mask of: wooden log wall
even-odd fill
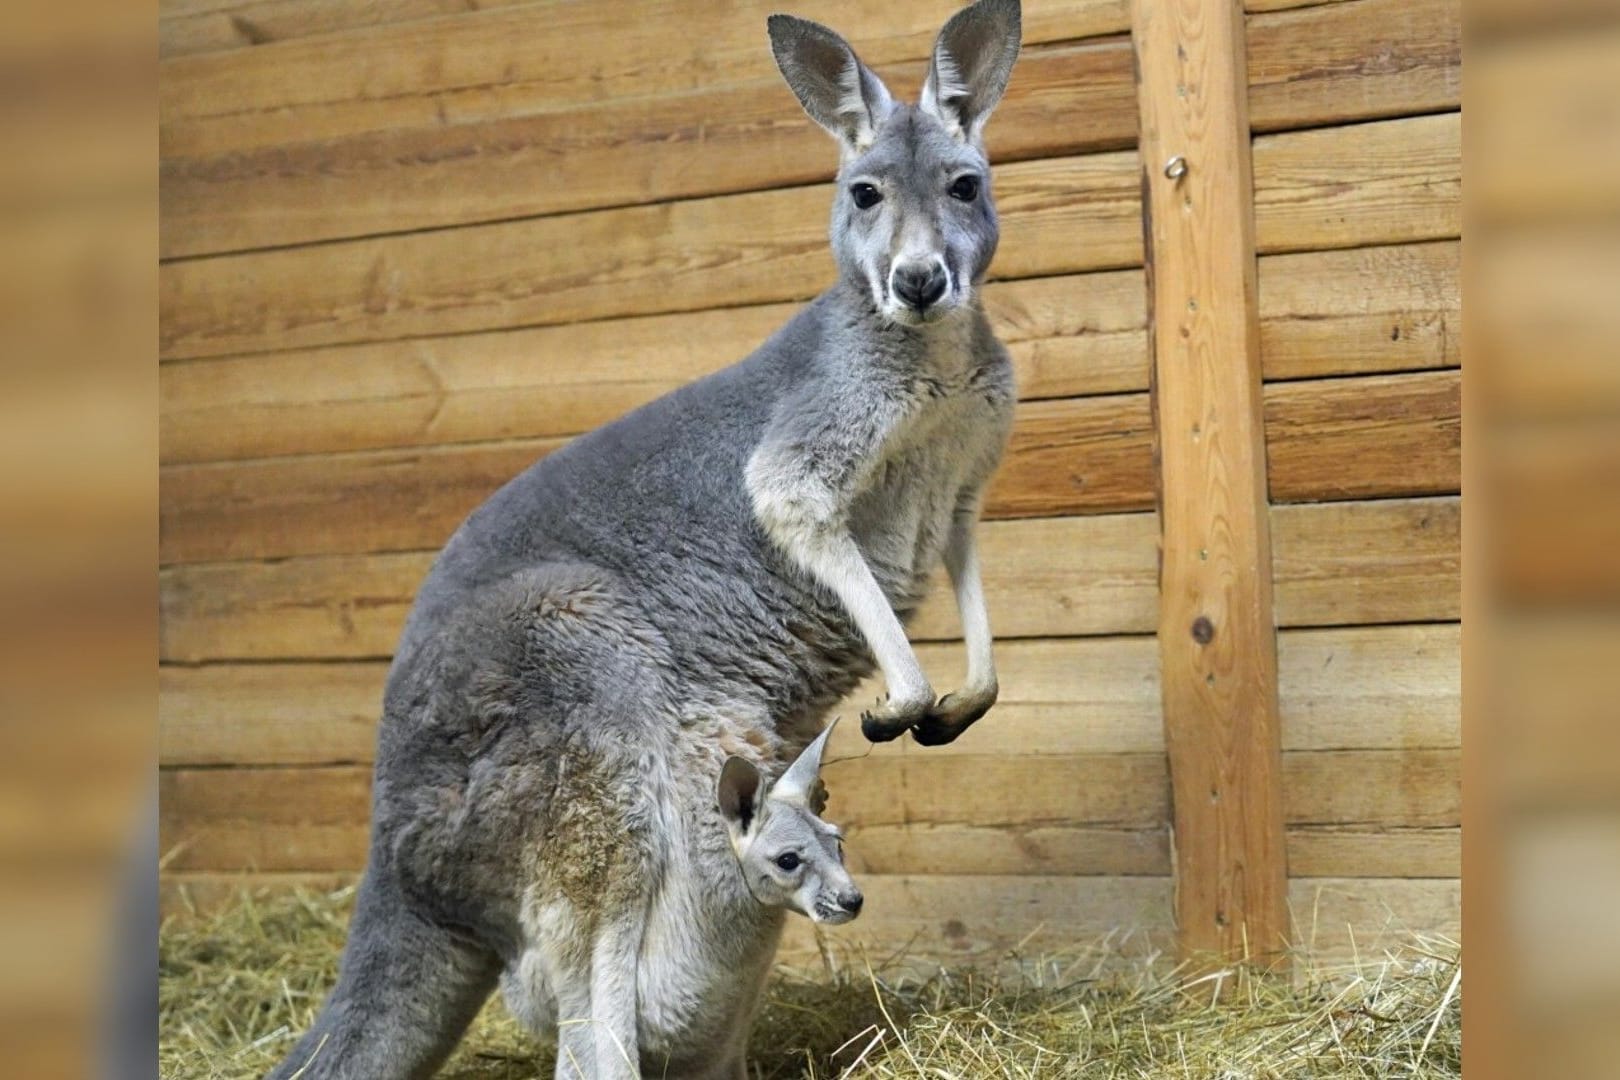
[[[771,3],[626,5],[578,0],[461,4],[442,0],[161,0],[161,796],[167,896],[218,897],[237,885],[337,881],[364,861],[373,733],[388,654],[434,551],[469,510],[514,473],[574,435],[743,355],[831,278],[824,231],[835,152],[774,74],[763,31]],[[1277,647],[1282,812],[1295,938],[1327,955],[1374,948],[1392,927],[1457,931],[1459,889],[1459,452],[1460,20],[1458,0],[1249,1],[1242,32],[1247,55],[1263,426]],[[986,302],[1017,363],[1021,401],[1010,454],[990,494],[983,555],[1004,694],[993,715],[950,748],[867,747],[847,724],[835,744],[831,800],[872,903],[838,941],[929,958],[990,960],[1104,939],[1123,951],[1164,948],[1173,937],[1171,803],[1159,680],[1158,526],[1134,76],[1127,0],[1025,0],[1025,52],[989,134],[1005,231]],[[898,89],[914,94],[929,44],[951,5],[913,0],[863,6],[808,0],[789,8],[840,28]],[[963,663],[949,596],[935,596],[914,628],[936,686],[951,686]],[[802,926],[786,948],[790,960],[815,953]]]

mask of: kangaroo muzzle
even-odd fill
[[[907,262],[897,264],[890,273],[890,292],[907,307],[919,314],[924,313],[947,294],[949,287],[949,275],[942,261],[936,259],[923,262]]]

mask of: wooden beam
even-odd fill
[[[1236,0],[1133,0],[1133,34],[1137,57],[1153,383],[1161,513],[1160,649],[1166,736],[1172,779],[1177,916],[1182,954],[1281,963],[1288,925],[1276,647],[1272,602],[1257,299],[1253,190],[1242,7]]]
[[[825,218],[830,192],[819,186],[721,196],[164,263],[159,272],[162,358],[174,360],[735,306],[807,298],[827,283]],[[1303,251],[1454,238],[1460,235],[1460,113],[1451,113],[1264,136],[1253,144],[1257,240],[1263,252]],[[1135,266],[1143,260],[1137,154],[1115,152],[1011,163],[995,171],[1004,235],[993,275],[1013,279]]]
[[[220,126],[205,153],[166,154],[160,170],[161,257],[232,251],[771,188],[830,179],[837,164],[824,134],[809,120],[773,69],[747,82],[717,82],[683,94],[656,93],[652,85],[560,108],[513,109],[456,123],[402,121],[322,139],[280,112],[274,121],[292,141],[261,145],[263,132],[253,123]],[[1257,130],[1283,130],[1455,108],[1460,100],[1459,0],[1361,0],[1251,18],[1247,32],[1251,121]],[[987,135],[990,159],[998,163],[1127,147],[1135,142],[1138,121],[1129,39],[1113,38],[1028,46]],[[924,58],[878,66],[878,75],[902,94],[921,82]],[[448,36],[476,22],[466,17],[441,25]]]
[[[224,660],[366,659],[390,656],[413,598],[432,564],[435,551],[326,556],[176,566],[160,572],[161,654],[164,661],[187,663]],[[1278,506],[1272,512],[1277,623],[1297,627],[1456,620],[1459,616],[1459,499],[1444,497]],[[1159,531],[1153,512],[988,522],[981,537],[984,563],[998,568],[985,582],[993,624],[1005,638],[1153,633],[1157,620],[1155,544]],[[909,629],[915,641],[955,639],[960,627],[949,588],[938,580]]]
[[[563,443],[558,437],[162,467],[161,560],[162,564],[429,548],[443,544],[468,513],[499,486]],[[1264,394],[1271,493],[1280,503],[1439,494],[1458,491],[1458,372],[1403,374],[1268,385]],[[1006,456],[987,493],[986,516],[992,519],[1151,510],[1156,500],[1151,411],[1146,392],[1025,402],[1019,408]]]

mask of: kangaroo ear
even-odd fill
[[[958,139],[972,143],[979,143],[985,122],[1003,95],[1021,44],[1021,14],[1019,0],[979,0],[955,14],[943,27],[934,46],[929,72],[921,95],[920,108],[942,121]]]
[[[839,34],[815,22],[777,13],[767,19],[772,50],[782,74],[810,117],[839,140],[845,156],[869,149],[879,125],[893,106],[892,98],[881,80],[861,63],[848,43]]]
[[[758,822],[762,808],[764,793],[763,777],[757,767],[745,759],[733,756],[724,763],[717,787],[717,799],[722,816],[735,842],[744,839]]]
[[[808,745],[772,787],[770,798],[801,806],[809,807],[819,779],[819,775],[824,749],[837,723],[837,717]]]

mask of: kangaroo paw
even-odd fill
[[[930,707],[928,697],[918,702],[899,702],[891,700],[880,700],[874,708],[863,713],[861,719],[862,734],[873,743],[891,741],[911,728],[926,716]]]

